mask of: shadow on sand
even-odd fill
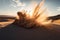
[[[52,25],[53,29],[52,30],[44,28],[45,27],[36,27],[28,29],[21,27],[18,26],[13,24],[11,24],[9,25],[4,28],[0,29],[0,40],[60,40],[60,34],[59,30],[60,32],[59,26],[60,28],[60,25],[56,25],[54,24]]]

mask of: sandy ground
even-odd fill
[[[11,24],[12,22],[13,24],[14,20],[10,20],[7,22],[0,22],[0,25],[1,23],[3,27],[4,25],[4,28],[1,28],[0,31],[0,40],[60,40],[60,25],[56,25],[56,21],[54,22],[53,23],[53,24],[46,26],[46,28],[50,28],[51,30],[43,28],[44,27],[41,27],[37,28],[39,27],[35,28],[28,29],[21,27],[19,27],[15,25]],[[59,23],[58,20],[57,22]],[[10,24],[12,25],[9,25]],[[7,26],[7,25],[8,25],[9,26]],[[6,27],[5,27],[5,26],[6,26]]]
[[[6,22],[0,22],[0,28],[4,27],[14,22],[14,20],[10,19]]]
[[[60,25],[60,20],[56,20],[52,23],[55,24]]]

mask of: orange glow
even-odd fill
[[[47,18],[48,15],[45,14],[47,8],[45,8],[41,10],[41,8],[44,4],[45,0],[41,0],[43,1],[41,2],[40,3],[36,5],[34,4],[36,7],[31,10],[31,12],[29,12],[27,11],[31,9],[29,9],[25,12],[26,14],[26,19],[31,19],[36,21],[39,25],[43,25],[50,24],[52,20],[47,20],[48,16]],[[24,13],[24,12],[23,11],[23,13]]]

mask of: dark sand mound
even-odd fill
[[[16,17],[15,16],[5,15],[0,15],[0,19],[16,19]]]
[[[39,27],[28,29],[14,25],[15,24],[10,24],[12,25],[9,25],[4,28],[0,29],[0,40],[60,40],[60,33],[56,28],[51,30],[47,29],[43,27]],[[55,27],[56,26],[60,26],[58,25],[52,25]],[[56,32],[56,30],[57,30],[57,31]]]
[[[16,18],[15,16],[5,15],[0,15],[0,28],[2,28],[12,23],[13,23]]]
[[[60,19],[60,15],[54,15],[56,16],[52,16],[48,17],[48,20],[52,20],[52,22],[56,20],[59,20]]]

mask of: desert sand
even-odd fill
[[[10,24],[6,26],[5,27],[0,29],[0,40],[60,40],[60,29],[57,27],[60,27],[59,25],[55,25],[54,23],[53,27],[51,24],[50,26],[55,29],[48,29],[43,27],[39,27],[27,29],[23,27],[20,26],[20,27],[16,25],[12,24]],[[56,26],[56,27],[55,28],[55,26]],[[59,29],[59,30],[58,31],[58,29]]]

